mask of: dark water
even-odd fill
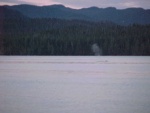
[[[52,56],[54,57],[25,56],[0,56],[0,113],[150,113],[150,57],[113,57],[99,56],[91,57],[93,56],[81,57],[60,57]]]

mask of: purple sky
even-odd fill
[[[145,9],[150,9],[150,0],[0,0],[0,5],[8,5],[25,4],[29,4],[42,6],[43,5],[61,4],[62,4],[68,7],[77,8],[81,8],[85,7],[84,8],[88,7],[95,6],[102,8],[111,7],[115,7],[119,9],[122,9],[130,7],[141,7]]]

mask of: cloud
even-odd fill
[[[142,7],[148,9],[150,8],[149,3],[150,5],[150,0],[131,0],[133,1],[129,0],[53,0],[51,1],[57,2],[63,4],[65,4],[67,6],[72,6],[78,8],[87,7],[96,6],[101,8],[110,7],[115,7],[119,8],[123,9],[121,8],[136,7]]]
[[[123,1],[118,4],[117,3],[118,7],[128,8],[126,7],[143,7],[144,6],[145,8],[145,1],[144,0],[141,2],[141,1],[137,0],[131,0],[133,1],[129,0],[123,0]],[[143,5],[141,4],[142,3],[143,3]],[[149,3],[150,3],[150,2],[149,1]]]
[[[22,0],[0,0],[0,5],[33,4],[31,2],[28,2],[28,1],[22,1]],[[34,4],[34,3],[33,3]]]
[[[45,5],[60,4],[56,2],[51,0],[0,0],[0,5],[7,5],[5,4],[10,5],[24,4],[38,5],[40,6]]]
[[[95,6],[102,8],[111,7],[115,7],[121,9],[131,7],[141,7],[146,9],[150,9],[149,3],[150,5],[150,0],[0,0],[0,4],[28,4],[41,5],[39,6],[44,5],[61,4],[66,5],[64,6],[75,8],[79,8]]]
[[[33,4],[41,6],[44,5],[49,5],[56,4],[60,4],[60,3],[50,0],[26,0],[24,1],[31,2]]]

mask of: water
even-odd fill
[[[0,113],[150,113],[150,57],[129,57],[127,56],[123,57],[90,56],[84,57],[46,56],[48,57],[42,56],[0,56]]]

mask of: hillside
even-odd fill
[[[41,6],[25,5],[16,5],[14,6],[6,6],[10,9],[12,9],[20,12],[26,16],[32,18],[52,18],[67,19],[69,20],[74,19],[78,19],[82,20],[99,22],[100,21],[109,21],[113,22],[117,24],[124,25],[135,24],[133,23],[140,24],[150,24],[150,10],[146,10],[141,8],[134,8],[122,9],[122,10],[111,7],[105,8],[92,7],[88,8],[78,9],[73,9],[66,7],[62,5]]]
[[[99,46],[102,55],[150,55],[150,25],[136,24],[129,25],[127,26],[119,25],[109,21],[90,21],[78,19],[71,19],[49,18],[34,18],[28,17],[24,14],[23,14],[16,10],[8,8],[8,7],[4,6],[0,8],[1,16],[0,20],[1,24],[0,29],[0,54],[5,55],[94,55],[93,47]],[[96,10],[98,9],[93,7],[92,10]],[[115,10],[117,9],[112,9]]]

